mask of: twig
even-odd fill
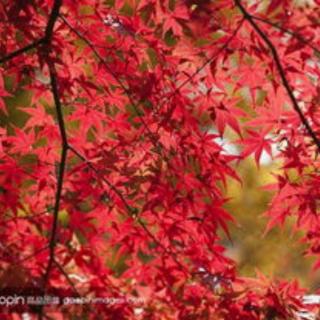
[[[13,221],[15,222],[21,220],[29,220],[33,223],[35,224],[39,223],[33,219],[41,217],[48,213],[49,210],[50,212],[50,209],[47,209],[43,211],[38,213],[32,214],[28,214],[21,216],[15,215],[17,216],[10,216],[9,214],[5,214],[4,217],[7,218],[6,222],[10,222]]]
[[[150,231],[145,224],[139,217],[137,220],[138,222],[148,235],[155,243],[158,246],[167,254],[172,257],[175,262],[185,274],[188,274],[189,272],[185,267],[178,259],[176,253],[172,252],[172,251],[167,249]]]
[[[62,4],[62,0],[55,0],[54,3],[46,28],[44,36],[30,44],[22,48],[16,50],[5,56],[1,58],[0,59],[0,64],[4,63],[16,57],[33,49],[37,47],[41,44],[47,43],[48,44],[51,42],[54,26],[59,14],[60,8]]]
[[[57,267],[61,273],[66,279],[72,289],[73,289],[74,293],[78,296],[76,297],[81,297],[81,294],[80,294],[75,286],[75,285],[72,280],[71,280],[69,276],[62,266],[58,263],[56,259],[54,257],[53,262]]]
[[[159,145],[155,142],[153,138],[153,134],[148,126],[145,122],[138,108],[138,106],[133,100],[131,94],[111,68],[109,66],[96,49],[94,45],[76,29],[71,25],[65,17],[60,14],[60,17],[70,29],[74,33],[87,44],[99,60],[118,83],[123,90],[127,96],[130,102],[139,116],[144,126],[148,132],[150,136],[151,140],[156,147]],[[88,167],[92,169],[118,196],[124,204],[128,211],[132,214],[132,208],[125,199],[120,191],[116,188],[106,179],[99,174],[99,170],[94,167],[88,160],[75,149],[71,146],[69,146],[70,150],[74,152],[80,159],[87,163]],[[147,227],[142,221],[141,219],[138,219],[139,224],[140,224],[151,239],[160,247],[165,250],[166,254],[168,251],[154,236]],[[182,268],[184,268],[182,264],[178,261],[176,257],[173,257],[177,264]]]
[[[281,31],[290,35],[295,38],[302,43],[303,43],[311,48],[319,55],[320,55],[320,49],[319,49],[312,43],[308,40],[306,39],[298,33],[283,27],[278,24],[263,18],[257,16],[251,15],[248,13],[252,18],[252,19],[260,21],[273,27]]]
[[[240,10],[244,17],[249,23],[269,48],[273,57],[277,69],[283,84],[292,103],[294,109],[298,115],[301,121],[305,127],[309,135],[312,139],[320,152],[320,141],[315,133],[306,117],[304,115],[299,105],[297,100],[294,95],[293,89],[290,85],[283,67],[278,53],[274,45],[271,41],[267,35],[256,23],[250,14],[246,10],[242,5],[240,0],[235,0],[235,4]]]
[[[59,11],[62,4],[62,0],[56,0],[54,3],[53,8],[50,15],[46,28],[44,36],[30,44],[22,48],[16,50],[5,56],[1,58],[0,59],[0,64],[4,63],[14,58],[35,48],[44,43],[49,43],[51,40],[54,27],[56,21],[59,14]]]
[[[2,249],[8,256],[12,258],[12,259],[14,262],[14,265],[20,265],[24,262],[25,262],[33,258],[39,254],[47,249],[48,249],[49,246],[47,245],[41,248],[36,250],[31,254],[17,261],[14,261],[15,260],[15,258],[9,249],[5,247],[2,245],[0,245],[0,249]]]
[[[35,48],[41,44],[45,42],[45,37],[43,37],[26,46],[22,48],[16,50],[5,56],[1,58],[0,59],[0,64],[4,63],[18,56],[31,50]]]
[[[72,26],[66,18],[60,14],[60,17],[64,22],[77,37],[84,41],[89,47],[102,64],[118,83],[123,90],[127,96],[130,102],[135,109],[145,129],[148,131],[150,140],[155,147],[158,154],[160,154],[166,162],[170,165],[169,160],[161,151],[164,148],[153,138],[153,134],[145,121],[142,116],[138,108],[138,104],[134,102],[130,92],[116,74],[110,67],[96,49],[95,47],[82,33]],[[71,146],[69,145],[70,150],[74,152],[77,156],[87,163],[88,167],[92,169],[98,176],[101,179],[108,184],[111,189],[117,194],[128,210],[132,214],[134,214],[132,208],[125,199],[120,191],[116,188],[106,179],[100,175],[99,170],[94,167],[87,159]],[[162,245],[162,244],[151,232],[141,219],[137,218],[138,223],[140,224],[150,238],[166,253],[172,256],[172,257],[179,267],[186,273],[185,267],[179,261],[176,256],[176,254],[170,251]],[[209,63],[216,58],[217,55],[224,50],[235,36],[237,32],[240,28],[242,20],[238,28],[228,40],[223,47],[200,68],[185,82],[181,84],[178,90],[189,82],[194,77]]]
[[[72,280],[71,280],[69,276],[60,263],[55,259],[54,258],[54,263],[57,267],[61,273],[65,278],[76,295],[77,297],[82,298],[84,297],[80,294]],[[85,303],[84,308],[91,311],[92,313],[93,309],[89,306],[88,307]]]
[[[23,258],[19,260],[18,260],[17,264],[20,264],[36,256],[42,252],[49,248],[49,245],[45,245],[45,246],[39,249],[38,249],[28,256]]]

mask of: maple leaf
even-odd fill
[[[163,26],[163,32],[165,33],[171,29],[174,35],[179,37],[183,35],[183,29],[181,24],[178,20],[185,21],[189,18],[188,13],[185,7],[181,5],[176,7],[172,14],[169,13],[169,14],[165,16],[165,20]]]
[[[266,132],[259,132],[261,133],[251,130],[248,129],[246,130],[250,137],[244,138],[243,145],[244,143],[244,148],[242,152],[241,153],[241,157],[245,158],[251,154],[254,154],[255,160],[257,165],[259,166],[261,156],[263,151],[266,151],[272,158],[272,147],[271,147],[273,142],[272,139],[268,138],[265,137]]]
[[[223,103],[222,103],[216,107],[209,107],[211,119],[214,121],[221,136],[223,136],[226,126],[227,125],[231,127],[240,137],[241,135],[241,130],[238,122],[239,122],[238,118],[241,117],[245,117],[246,113],[240,109],[229,105],[227,109]]]
[[[16,134],[15,136],[11,136],[6,138],[6,142],[10,144],[10,151],[14,153],[28,154],[29,153],[33,150],[32,145],[33,144],[34,144],[36,140],[36,136],[34,130],[32,129],[27,132],[19,128],[15,128],[15,132]]]
[[[26,128],[30,128],[36,126],[45,127],[54,123],[52,118],[46,111],[43,105],[41,105],[41,104],[34,108],[24,108],[23,111],[26,112],[30,115],[31,115],[30,119],[28,120],[26,124]]]
[[[165,33],[170,30],[172,30],[173,34],[177,36],[182,36],[183,32],[182,31],[182,27],[175,17],[171,16],[169,16],[165,21],[163,25],[163,27],[164,33]]]

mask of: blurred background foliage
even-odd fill
[[[293,232],[293,228],[294,220],[288,220],[283,227],[276,227],[264,235],[265,229],[268,222],[268,218],[262,214],[268,209],[268,204],[272,197],[272,193],[264,190],[261,187],[267,184],[274,183],[275,179],[272,174],[279,170],[279,164],[275,161],[269,161],[258,168],[251,156],[234,167],[243,182],[242,185],[238,182],[234,180],[229,182],[228,188],[226,191],[227,197],[232,198],[227,202],[226,207],[233,215],[237,221],[235,225],[230,225],[230,232],[232,239],[232,244],[226,239],[224,239],[227,248],[227,255],[234,259],[238,264],[238,269],[241,276],[254,276],[257,269],[272,279],[279,277],[292,280],[295,278],[298,279],[301,285],[307,288],[312,292],[319,288],[320,284],[320,271],[311,269],[315,260],[311,257],[304,257],[305,246],[301,243],[302,233]]]

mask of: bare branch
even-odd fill
[[[60,17],[69,28],[75,34],[88,45],[95,55],[106,69],[113,77],[118,83],[125,93],[138,115],[144,127],[148,132],[148,136],[150,140],[155,147],[158,154],[160,154],[169,165],[169,159],[160,151],[164,148],[154,139],[154,135],[143,118],[141,113],[138,108],[138,104],[134,102],[130,92],[129,91],[103,58],[96,49],[93,43],[90,42],[82,33],[72,26],[66,18],[60,14]],[[98,176],[101,179],[115,192],[124,204],[130,214],[134,216],[134,213],[131,207],[123,196],[121,192],[111,184],[108,180],[101,176],[98,169],[97,169],[82,155],[75,149],[69,145],[70,150],[74,152],[80,159],[87,163],[88,167],[92,169]],[[179,260],[177,259],[176,254],[170,251],[165,247],[162,244],[152,233],[145,224],[140,218],[136,217],[138,222],[142,227],[150,238],[166,253],[170,255],[181,269],[186,273],[188,272]],[[242,21],[238,28],[224,46],[220,49],[218,53],[211,57],[202,68],[197,70],[187,81],[189,82],[191,78],[195,76],[209,63],[216,58],[216,55],[223,51],[228,45],[234,37],[239,29],[242,23]],[[187,82],[182,84],[181,83],[181,87],[187,84]]]
[[[19,260],[18,263],[21,264],[21,263],[31,259],[32,258],[49,248],[48,244],[47,246],[46,244],[45,246],[35,251],[31,254],[30,255]]]
[[[72,289],[77,297],[82,298],[84,297],[80,294],[75,285],[71,279],[68,274],[64,269],[62,265],[55,259],[54,260],[54,264],[55,264],[57,268],[60,272],[65,278]],[[89,305],[85,304],[83,305],[86,310],[91,312],[91,314],[94,313],[96,314],[95,310]]]

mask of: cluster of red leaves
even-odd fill
[[[297,228],[304,230],[311,254],[319,254],[320,238],[318,212],[319,124],[317,108],[319,101],[319,10],[315,3],[299,5],[285,0],[250,2],[231,1],[133,0],[106,1],[92,0],[32,0],[26,1],[3,1],[0,7],[1,46],[0,105],[1,112],[0,197],[0,285],[2,293],[54,295],[58,296],[127,298],[121,303],[58,305],[54,311],[54,319],[78,315],[83,319],[160,319],[297,319],[303,293],[295,283],[270,282],[262,277],[255,281],[237,277],[235,263],[226,257],[217,232],[220,228],[228,235],[227,223],[234,219],[223,207],[225,200],[222,190],[229,178],[238,179],[232,165],[253,153],[258,166],[263,152],[272,153],[272,145],[277,145],[283,163],[282,174],[277,176],[276,192],[269,211],[270,227],[284,222],[287,216],[297,215]],[[14,311],[36,312],[40,318],[53,312],[51,306],[18,305],[7,309],[0,319],[11,319]],[[229,127],[239,136],[234,143],[242,152],[231,156],[217,141]],[[297,172],[297,179],[292,181],[292,171]]]

